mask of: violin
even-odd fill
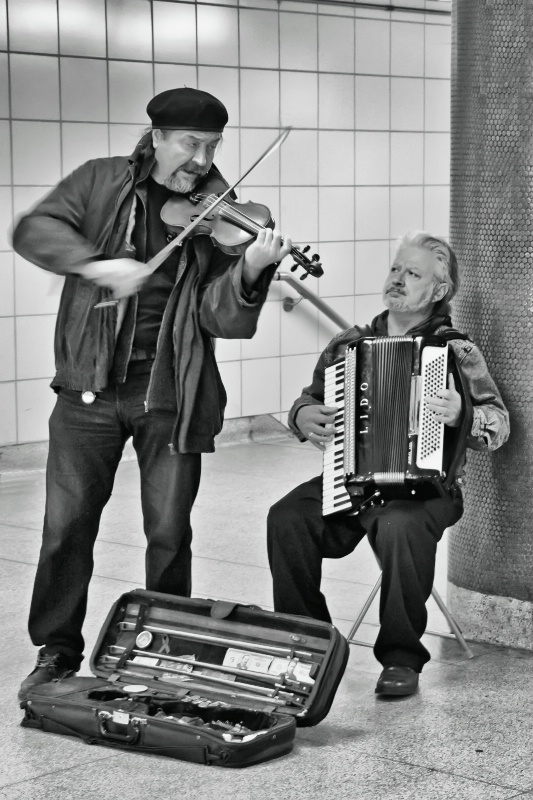
[[[274,228],[274,221],[267,206],[252,202],[240,203],[226,197],[198,221],[191,233],[208,235],[217,247],[227,254],[234,255],[242,254],[253,239],[265,228]],[[201,185],[201,191],[195,191],[189,195],[175,195],[166,202],[161,211],[161,217],[168,231],[170,240],[186,229],[228,189],[227,185],[218,175],[210,175]],[[290,271],[295,271],[299,265],[306,271],[300,276],[302,280],[309,274],[319,278],[323,273],[319,255],[315,253],[310,258],[305,255],[311,247],[307,245],[302,251],[293,245],[289,254],[296,260]]]
[[[151,258],[146,265],[147,275],[152,274],[185,239],[196,232],[209,235],[220,248],[230,253],[241,253],[261,230],[275,226],[267,207],[259,204],[251,203],[240,204],[229,198],[236,186],[261,163],[280,147],[290,133],[291,127],[285,129],[258,159],[230,187],[220,178],[209,176],[203,188],[211,193],[196,193],[186,197],[178,196],[169,199],[162,209],[161,216],[172,233],[170,240],[164,248]],[[295,247],[290,248],[296,263],[291,267],[291,271],[295,270],[298,264],[304,268],[305,272],[301,279],[310,274],[318,278],[324,273],[317,253],[309,259],[305,254],[311,247],[307,246],[301,251]],[[95,308],[101,308],[118,304],[117,298],[96,303]],[[224,248],[240,248],[233,251]]]

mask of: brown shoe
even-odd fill
[[[51,654],[40,652],[34,669],[22,683],[18,694],[18,698],[21,702],[25,700],[28,693],[32,688],[49,682],[56,681],[75,676],[78,666],[74,666],[65,654],[61,653]]]
[[[401,696],[407,696],[413,694],[418,689],[419,673],[407,666],[385,666],[376,684],[375,693],[380,695]]]

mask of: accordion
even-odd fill
[[[398,498],[414,499],[443,494],[451,485],[458,467],[464,462],[466,439],[471,423],[471,404],[451,348],[443,336],[392,336],[360,339],[346,349],[345,358],[326,368],[324,403],[338,408],[334,424],[334,437],[326,446],[323,462],[323,515],[359,510],[369,502]],[[462,418],[458,428],[448,428],[433,415],[425,401],[447,386],[448,371],[454,373],[456,388],[462,398]]]

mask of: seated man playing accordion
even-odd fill
[[[375,689],[378,695],[409,695],[416,691],[420,672],[431,656],[420,641],[427,624],[426,602],[432,591],[437,545],[445,529],[457,522],[462,515],[461,470],[462,458],[457,469],[439,489],[430,483],[415,492],[398,489],[396,498],[392,487],[380,494],[377,502],[356,504],[346,512],[323,514],[323,476],[318,476],[300,485],[271,507],[268,518],[268,552],[273,581],[275,611],[331,621],[325,598],[320,590],[322,559],[346,557],[366,535],[383,571],[380,604],[380,628],[373,652],[383,668]],[[450,372],[442,387],[425,399],[426,413],[443,424],[445,450],[448,435],[463,427],[463,448],[496,450],[509,438],[509,419],[499,391],[476,344],[451,327],[449,302],[458,289],[458,266],[455,254],[446,241],[424,232],[408,233],[401,241],[383,289],[384,311],[365,327],[356,326],[335,336],[320,356],[310,384],[292,406],[288,423],[301,441],[308,440],[324,451],[333,438],[336,406],[324,404],[325,371],[362,337],[428,336],[445,338],[454,357],[456,377]]]

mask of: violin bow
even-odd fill
[[[230,186],[201,212],[187,227],[146,263],[146,267],[147,275],[152,274],[166,259],[174,249],[181,245],[183,241],[202,220],[232,192],[239,183],[281,146],[288,136],[293,127],[290,126],[283,129],[281,133],[276,139],[252,165],[249,169],[245,172]],[[98,303],[93,307],[98,308],[110,306],[117,304],[118,300],[114,299]]]

